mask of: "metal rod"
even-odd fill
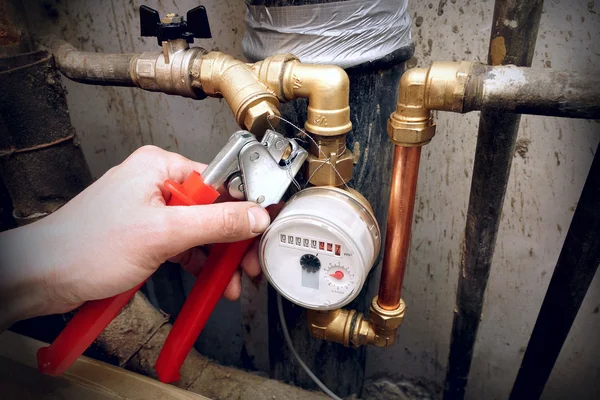
[[[526,114],[579,118],[595,119],[600,118],[600,76],[596,74],[584,74],[571,71],[543,70],[511,66],[486,66],[482,68],[478,66],[474,68],[473,74],[466,88],[464,108],[463,112],[478,110],[492,110]]]
[[[462,251],[447,373],[444,400],[463,399],[465,393],[473,355],[473,351],[482,311],[484,297],[492,261],[498,229],[518,131],[520,115],[500,112],[482,111],[480,119],[470,196]],[[493,65],[512,64],[519,66],[530,66],[532,60],[544,0],[533,0],[525,2],[518,0],[496,0],[494,9],[488,62]],[[513,24],[504,24],[505,20],[515,21]]]
[[[131,87],[135,86],[130,73],[131,60],[137,55],[133,54],[110,54],[80,51],[70,44],[61,40],[52,38],[48,38],[44,44],[50,48],[58,68],[64,75],[70,79],[78,82],[99,85],[124,86]]]
[[[600,200],[600,146],[596,153],[564,243],[529,342],[510,396],[510,400],[530,400],[539,399],[542,393],[569,332],[600,263]]]
[[[384,256],[379,289],[378,305],[382,308],[388,310],[395,310],[400,306],[401,292],[407,261],[411,232],[421,150],[421,146],[409,147],[395,146],[389,204]]]

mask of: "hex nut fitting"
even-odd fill
[[[387,127],[388,136],[395,145],[409,147],[421,146],[429,143],[435,134],[436,126],[431,120],[417,123],[400,121],[396,118],[396,114],[394,111],[388,120]]]
[[[316,186],[340,186],[351,180],[353,168],[353,155],[347,148],[342,154],[333,159],[330,158],[328,162],[324,159],[311,155],[308,158],[306,162],[306,171],[307,175],[310,179],[310,183]]]
[[[369,318],[376,332],[379,330],[390,331],[395,331],[402,323],[404,318],[406,305],[403,300],[400,300],[400,304],[398,308],[394,310],[386,310],[378,305],[378,296],[375,296],[372,301],[370,309]]]
[[[281,115],[278,108],[269,101],[264,100],[248,108],[244,117],[244,125],[247,130],[258,136],[262,136],[267,129],[277,127],[279,120],[280,119],[272,117]]]

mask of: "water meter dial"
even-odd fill
[[[338,262],[336,263],[330,263],[328,267],[324,270],[324,274],[327,276],[327,280],[328,284],[331,288],[337,288],[338,290],[347,291],[354,287],[356,283],[356,276],[350,269]]]
[[[332,187],[314,187],[300,191],[292,197],[264,234],[261,240],[259,254],[263,271],[273,286],[287,299],[306,308],[322,310],[339,308],[349,303],[358,295],[379,252],[381,244],[379,227],[367,201],[357,193]]]
[[[310,273],[314,273],[318,272],[321,266],[320,259],[316,256],[318,255],[308,254],[304,254],[300,259],[300,264],[302,268],[306,271]]]

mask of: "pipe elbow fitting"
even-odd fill
[[[414,68],[405,72],[400,81],[398,101],[396,111],[389,117],[387,129],[390,139],[397,145],[408,147],[427,145],[436,133],[431,111],[436,110],[458,112],[463,112],[468,81],[471,76],[475,64],[470,62],[435,62],[428,68]]]
[[[372,341],[374,335],[369,326],[369,321],[365,319],[363,314],[354,310],[337,309],[327,311],[307,310],[307,321],[309,330],[312,336],[319,339],[326,340],[342,344],[346,347],[351,347],[356,348],[362,345],[366,345]]]
[[[378,296],[373,298],[368,319],[361,313],[354,310],[338,309],[326,311],[307,310],[307,320],[309,331],[313,337],[338,343],[348,347],[356,348],[365,345],[372,345],[383,348],[389,347],[394,343],[398,329],[403,322],[405,311],[405,303],[401,300],[397,310],[385,310],[377,304]]]
[[[425,106],[425,85],[428,73],[428,70],[423,68],[415,68],[407,71],[402,75],[400,82],[397,106],[395,112],[398,116],[398,120],[405,120],[408,122],[419,122],[429,117],[429,111]]]
[[[330,66],[324,66],[320,68],[320,74],[321,79],[316,82],[316,89],[324,94],[329,91],[331,91],[342,94],[349,93],[349,88],[350,82],[347,73],[341,67],[332,65]],[[339,106],[344,106],[346,102],[340,101]],[[342,96],[336,96],[339,100],[343,100]]]
[[[283,93],[285,97],[291,99],[300,97],[308,98],[307,117],[304,129],[314,134],[324,136],[332,136],[344,134],[351,130],[349,99],[350,83],[347,73],[340,67],[329,65],[301,64],[298,60],[293,60],[287,63],[287,69],[284,73]]]
[[[391,114],[387,124],[387,129],[388,135],[394,144],[407,147],[421,146],[429,143],[435,134],[435,125],[432,118],[432,113],[426,106],[425,98],[428,69],[422,68],[415,68],[407,71],[402,75],[400,82],[398,99],[396,110]]]

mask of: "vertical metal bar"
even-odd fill
[[[482,311],[485,290],[487,285],[508,180],[519,126],[520,115],[489,111],[485,111],[481,113],[463,246],[461,250],[461,261],[454,315],[444,397],[445,400],[463,399],[465,393],[473,355],[473,351]],[[488,63],[494,65],[514,64],[518,66],[531,66],[543,4],[543,0],[522,1],[518,0],[497,0],[495,3],[488,59]],[[510,25],[503,22],[511,21]]]
[[[510,396],[510,400],[530,400],[539,399],[586,294],[600,263],[600,146],[596,151],[595,156],[553,274]]]

